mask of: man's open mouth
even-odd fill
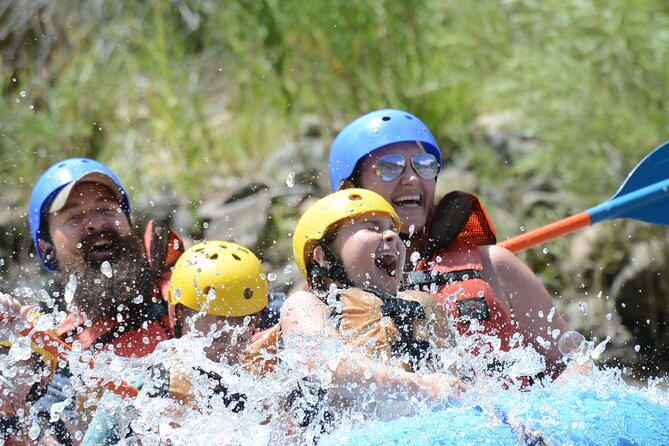
[[[100,261],[106,260],[116,255],[117,251],[119,247],[120,241],[117,235],[111,231],[103,231],[103,232],[91,235],[85,238],[82,243],[82,248],[84,257],[91,260]]]

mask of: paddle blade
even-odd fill
[[[655,149],[642,160],[630,173],[616,194],[607,201],[587,211],[592,217],[593,224],[604,220],[615,218],[629,218],[653,224],[669,225],[669,140]]]

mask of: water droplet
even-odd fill
[[[267,280],[270,282],[275,281],[277,277],[277,276],[274,272],[267,274]]]
[[[613,314],[611,313],[607,313],[606,318],[606,319],[610,321],[611,320],[613,319]]]
[[[585,340],[584,336],[578,332],[574,331],[567,331],[562,335],[558,341],[558,349],[562,354],[568,358],[577,360],[577,361],[581,362],[590,357],[590,354],[593,349],[593,343]]]
[[[0,267],[3,266],[4,266],[5,262],[4,263],[4,258],[0,258]]]
[[[606,346],[610,340],[612,338],[608,337],[607,338],[596,346],[592,351],[590,355],[593,359],[598,359],[605,350]]]
[[[131,301],[136,304],[140,304],[142,303],[144,299],[142,295],[141,294],[137,296]]]
[[[22,91],[24,90],[20,91],[19,95],[21,96],[19,97],[25,98],[27,95],[26,91]]]
[[[286,179],[286,183],[287,187],[291,188],[294,187],[295,183],[295,180],[296,176],[295,172],[291,171],[288,175]]]
[[[579,310],[581,314],[586,315],[588,314],[588,307],[586,303],[585,302],[581,302],[580,304],[579,302]]]
[[[108,278],[111,278],[113,275],[112,267],[108,261],[104,261],[101,265],[100,270],[102,274]]]
[[[413,224],[411,224],[409,228],[408,236],[411,237],[414,235],[415,231],[415,225]]]
[[[519,229],[520,232],[525,232],[526,228],[524,226],[520,226]]]
[[[639,352],[641,348],[640,345],[639,346],[638,344],[634,346],[634,348],[635,352]]]
[[[64,294],[64,299],[67,304],[71,303],[74,297],[74,293],[75,293],[77,286],[77,280],[76,276],[72,274],[71,276],[70,274],[69,280],[65,287]]]
[[[367,380],[372,379],[373,371],[371,367],[369,367],[365,370],[364,375]]]
[[[479,290],[477,293],[477,295],[479,298],[483,298],[485,294],[483,290]]]
[[[543,248],[542,250],[543,254],[548,254],[549,252],[548,248]]]
[[[34,422],[28,432],[28,436],[29,436],[31,440],[36,440],[39,438],[41,431],[40,427],[38,423]]]
[[[202,227],[204,228],[202,229],[207,229],[209,227],[209,223],[207,222],[203,222]]]
[[[179,250],[179,248],[180,244],[178,239],[175,239],[173,242],[173,247],[175,250]]]
[[[417,264],[421,257],[420,253],[419,253],[416,251],[415,251],[411,253],[410,257],[410,261],[415,265]]]

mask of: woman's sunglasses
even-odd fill
[[[394,180],[401,176],[406,167],[406,160],[403,155],[395,154],[390,154],[379,157],[374,166],[375,173],[385,182],[389,182]],[[434,155],[427,153],[419,153],[410,157],[410,163],[414,171],[422,178],[426,180],[434,180],[437,176],[439,167],[437,159]]]

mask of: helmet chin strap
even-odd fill
[[[341,262],[324,243],[320,244],[328,264],[326,267],[315,263],[310,266],[309,274],[311,279],[310,284],[319,291],[327,291],[327,286],[330,284],[323,279],[329,278],[340,287],[345,288],[351,288],[355,286],[349,278],[344,266]]]

